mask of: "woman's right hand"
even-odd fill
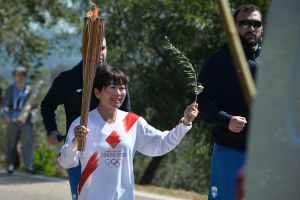
[[[199,112],[198,109],[198,104],[195,102],[192,103],[192,104],[187,107],[184,113],[183,123],[186,125],[190,124],[197,116]]]
[[[80,140],[84,140],[88,137],[87,136],[89,129],[82,125],[79,125],[75,127],[74,130],[74,134],[75,136],[72,142],[76,145],[77,145],[79,139]]]

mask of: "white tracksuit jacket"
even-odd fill
[[[82,167],[81,178],[78,187],[79,200],[134,200],[134,184],[133,161],[134,155],[136,151],[149,156],[160,156],[167,153],[176,147],[184,136],[191,128],[191,126],[187,126],[182,123],[180,123],[170,131],[159,131],[151,126],[141,117],[133,113],[118,110],[115,123],[110,124],[106,122],[95,108],[89,113],[88,120],[88,125],[89,131],[86,142],[85,151],[82,153],[78,152],[76,147],[72,142],[74,135],[74,129],[80,122],[79,117],[73,122],[69,130],[66,142],[62,147],[58,156],[58,160],[61,166],[65,168],[69,168],[77,166],[80,160]]]

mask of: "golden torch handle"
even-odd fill
[[[90,17],[86,17],[84,21],[83,40],[82,48],[83,64],[83,87],[82,98],[81,113],[80,124],[87,127],[88,121],[88,113],[90,109],[90,103],[93,86],[93,82],[95,75],[96,71],[96,67],[100,60],[99,54],[100,54],[102,44],[104,36],[104,21],[98,17],[94,20]],[[85,148],[85,138],[78,141],[77,151],[83,152]]]

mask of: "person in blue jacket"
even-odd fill
[[[80,116],[81,112],[82,93],[83,83],[83,66],[82,61],[73,68],[69,70],[60,73],[54,80],[46,95],[43,100],[41,104],[41,115],[43,119],[43,123],[47,132],[47,137],[49,145],[56,145],[63,141],[66,136],[61,134],[58,130],[56,122],[56,118],[55,111],[59,105],[63,105],[65,110],[66,118],[66,134],[71,124],[76,118]],[[77,192],[77,186],[79,182],[81,174],[81,165],[73,168],[67,169],[71,190],[73,200],[77,200],[78,197]],[[100,59],[100,63],[97,67],[106,62],[107,51],[106,40],[104,39],[101,46]],[[128,89],[127,88],[127,93],[124,101],[119,110],[127,111],[125,112],[131,111],[130,100]],[[96,97],[92,95],[90,106],[90,111],[97,107],[98,101]]]
[[[213,153],[211,160],[211,172],[208,199],[233,200],[235,199],[236,180],[238,171],[243,165],[245,161],[245,153],[249,115],[249,110],[237,74],[229,49],[228,45],[225,44],[210,55],[205,61],[200,71],[198,80],[204,87],[203,92],[198,97],[198,103],[201,107],[200,113],[200,117],[204,120],[212,124],[212,130],[214,141]],[[259,66],[258,63],[261,46],[261,38],[263,30],[262,14],[259,8],[253,5],[243,5],[234,12],[234,19],[248,63],[249,68],[254,79]]]
[[[26,67],[20,66],[13,69],[13,76],[14,80],[13,84],[9,85],[5,91],[1,105],[1,112],[3,120],[6,125],[6,144],[6,151],[7,173],[11,174],[18,168],[20,163],[19,158],[19,153],[17,149],[18,142],[21,140],[22,144],[22,156],[24,163],[25,168],[27,173],[34,174],[33,163],[32,141],[33,133],[33,123],[32,119],[33,115],[32,110],[30,110],[28,118],[23,122],[20,121],[20,116],[30,97],[32,90],[31,86],[27,82],[27,72]],[[38,105],[31,105],[36,108]]]

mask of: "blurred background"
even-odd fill
[[[225,36],[215,1],[198,0],[94,0],[100,8],[100,14],[106,23],[106,34],[108,50],[108,63],[125,71],[130,80],[129,85],[133,112],[143,116],[150,124],[159,129],[163,130],[172,128],[181,117],[185,107],[192,100],[192,91],[188,88],[186,79],[181,67],[172,62],[172,58],[163,47],[164,36],[168,36],[171,42],[188,57],[193,65],[199,70],[203,61],[209,53],[225,42]],[[33,82],[38,78],[43,78],[46,82],[39,95],[39,103],[43,98],[55,77],[62,71],[70,69],[81,60],[80,51],[83,21],[86,12],[91,9],[88,1],[74,0],[24,0],[14,1],[0,0],[0,85],[2,89],[7,87],[12,81],[11,70],[17,66],[25,66],[29,71],[29,81]],[[148,158],[137,153],[134,165],[136,183],[189,190],[201,193],[206,193],[208,187],[210,160],[212,141],[209,127],[198,119],[194,124],[192,130],[177,148],[166,156],[154,158]],[[53,176],[66,176],[64,169],[60,168],[56,160],[57,148],[51,147],[47,144],[45,131],[40,119],[34,126],[34,167],[38,173]],[[233,10],[243,3],[253,3],[261,8],[265,19],[269,4],[269,0],[237,1],[230,0],[230,5]],[[0,126],[0,168],[5,170],[5,127],[1,121]],[[64,109],[60,108],[57,113],[59,129],[62,133],[65,129]]]

